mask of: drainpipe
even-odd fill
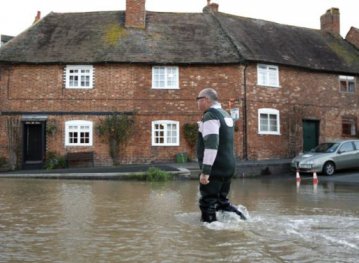
[[[243,88],[244,92],[243,105],[243,159],[246,160],[248,159],[247,134],[247,92],[246,75],[246,71],[248,66],[246,61],[244,57],[242,55],[239,48],[231,35],[222,25],[220,21],[216,16],[217,10],[218,12],[218,8],[215,3],[215,9],[208,8],[209,6],[207,5],[202,12],[211,14],[213,18],[217,23],[217,24],[222,32],[223,32],[235,49],[238,55],[239,59],[239,63],[244,65],[243,74]],[[208,4],[210,5],[210,0],[208,0]],[[213,12],[208,12],[210,10]]]
[[[243,160],[248,160],[248,136],[247,129],[248,131],[247,118],[247,89],[246,76],[246,72],[248,65],[246,64],[244,65],[243,74],[243,88],[244,92],[243,97]]]

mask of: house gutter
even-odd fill
[[[247,61],[243,57],[240,51],[240,49],[231,35],[222,25],[219,19],[216,15],[216,12],[209,12],[209,14],[211,14],[213,18],[216,22],[220,29],[224,34],[232,45],[236,51],[239,59],[239,61],[238,61],[240,65],[244,65],[244,68],[242,72],[243,74],[243,111],[243,144],[242,155],[243,153],[242,159],[244,160],[248,160],[248,135],[247,114],[247,90],[246,71],[248,66]],[[240,102],[240,98],[239,96],[239,100]]]
[[[247,115],[247,89],[246,76],[246,72],[248,65],[246,64],[244,64],[243,75],[243,156],[243,160],[248,160],[248,134]]]

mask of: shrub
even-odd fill
[[[121,145],[125,145],[128,140],[132,135],[134,131],[134,117],[123,114],[112,114],[114,115],[108,116],[104,119],[102,119],[97,127],[98,134],[109,144],[109,152],[112,159],[115,165],[117,165],[119,161],[119,151]]]
[[[49,152],[47,155],[46,161],[44,165],[44,168],[49,170],[54,169],[65,168],[66,166],[66,161],[64,156],[57,155],[57,154],[53,152]]]
[[[173,178],[172,174],[171,174],[168,172],[167,172],[155,167],[152,167],[148,169],[146,173],[146,179],[147,181],[156,182],[160,182],[167,181]]]
[[[184,137],[185,139],[191,148],[193,148],[196,144],[198,132],[198,124],[196,123],[186,123],[183,125]]]

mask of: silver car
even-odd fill
[[[328,142],[320,144],[309,152],[299,154],[299,155],[292,160],[291,164],[291,168],[297,170],[301,172],[313,172],[322,173],[328,175],[333,175],[336,170],[351,168],[359,168],[359,140],[341,140],[343,141]]]

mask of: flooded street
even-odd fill
[[[301,185],[297,188],[295,178],[275,178],[237,179],[233,181],[230,199],[235,204],[246,206],[250,216],[249,221],[233,222],[218,222],[205,225],[199,222],[200,216],[197,205],[197,181],[175,181],[162,184],[156,183],[132,181],[96,181],[21,179],[0,179],[0,262],[177,262],[359,262],[359,185],[347,185],[319,182],[318,186],[314,187],[311,180],[302,180]]]

